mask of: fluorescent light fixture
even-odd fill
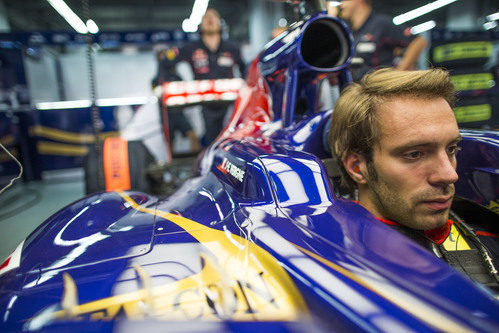
[[[195,32],[198,26],[189,19],[184,19],[182,23],[182,27],[183,31],[188,32]]]
[[[149,102],[153,103],[157,102],[157,97],[153,96],[140,96],[136,97],[112,98],[97,99],[96,103],[97,105],[102,107],[107,106],[132,105],[141,105],[145,104]],[[36,103],[36,109],[41,110],[70,109],[77,108],[87,108],[91,106],[90,100],[76,100],[72,101],[45,102]]]
[[[95,34],[99,32],[99,29],[96,23],[91,19],[90,19],[86,21],[86,26],[88,30],[91,34]]]
[[[414,35],[421,33],[428,30],[432,29],[436,26],[436,22],[432,20],[431,20],[418,25],[414,26],[410,29],[410,32]]]
[[[198,26],[201,22],[202,18],[205,13],[208,6],[209,0],[195,0],[190,17],[186,19],[182,22],[182,29],[186,32],[194,32],[196,31]]]
[[[47,102],[37,103],[35,107],[39,110],[65,109],[80,108],[84,108],[92,106],[89,100],[76,100],[74,101],[69,101],[51,102]]]
[[[79,33],[84,34],[88,33],[87,27],[85,24],[71,9],[63,0],[47,0],[58,13]]]
[[[486,15],[486,18],[488,21],[492,21],[499,20],[499,12],[496,12],[496,13],[488,15],[487,17]]]
[[[494,28],[498,26],[498,23],[495,21],[491,21],[487,22],[483,24],[483,28],[486,30],[489,30]]]
[[[149,102],[153,102],[157,101],[157,97],[153,96],[149,97],[150,96],[141,96],[137,97],[132,97],[114,98],[98,99],[96,103],[98,107],[99,106],[108,106],[129,105],[141,105],[145,104]]]
[[[406,22],[421,16],[430,12],[457,1],[458,0],[438,0],[433,2],[432,2],[403,14],[397,16],[393,18],[393,22],[396,26]]]

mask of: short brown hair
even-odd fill
[[[329,143],[334,157],[339,165],[343,175],[343,179],[353,190],[356,185],[344,168],[342,161],[348,152],[355,152],[363,156],[369,164],[372,160],[373,148],[379,137],[376,110],[378,106],[384,102],[396,97],[431,98],[443,98],[453,107],[455,100],[455,91],[447,71],[440,69],[432,69],[420,71],[403,71],[390,68],[385,68],[366,74],[359,83],[354,83],[346,88],[342,93],[335,106],[331,119],[331,129],[329,135]]]

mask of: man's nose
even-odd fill
[[[447,185],[455,183],[458,179],[458,175],[456,171],[456,160],[455,156],[449,156],[445,150],[437,155],[435,162],[434,160],[432,171],[429,178],[429,182],[434,185]]]

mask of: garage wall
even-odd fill
[[[33,103],[58,101],[62,99],[67,100],[73,100],[90,99],[86,55],[86,47],[75,47],[62,54],[54,55],[50,52],[44,51],[38,59],[32,58],[26,58],[27,73],[31,96]],[[97,98],[107,98],[148,96],[151,94],[150,83],[156,71],[156,62],[152,52],[128,50],[124,52],[98,52],[94,55]],[[61,65],[57,69],[57,61]]]
[[[56,57],[46,50],[42,50],[38,56],[34,57],[25,57],[25,65],[26,69],[25,71],[32,102],[51,101],[55,101],[59,100],[58,85],[56,75]]]

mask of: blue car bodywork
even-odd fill
[[[317,110],[318,78],[335,72],[341,84],[349,83],[348,64],[351,54],[351,45],[347,29],[341,21],[320,14],[299,22],[267,46],[255,62],[235,108],[235,115],[225,132],[204,154],[199,164],[200,174],[189,180],[169,198],[160,198],[137,192],[110,192],[89,196],[62,209],[46,221],[21,244],[1,267],[0,274],[0,327],[2,331],[36,330],[75,331],[128,329],[202,331],[228,330],[319,331],[499,331],[499,303],[493,292],[472,281],[405,236],[381,223],[362,207],[338,196],[321,160],[330,157],[324,139],[331,112]],[[495,132],[463,131],[463,151],[460,155],[458,195],[485,206],[497,205],[499,137]],[[341,48],[332,58],[321,59],[331,43]],[[305,112],[298,111],[299,99],[306,100]],[[320,32],[326,41],[324,45],[313,38]],[[320,50],[308,54],[314,47]]]

